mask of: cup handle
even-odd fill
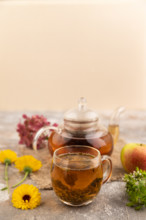
[[[43,127],[37,131],[37,133],[35,135],[33,142],[33,149],[36,150],[37,150],[37,143],[39,138],[44,132],[49,131],[55,130],[58,131],[59,134],[61,131],[61,129],[57,127],[53,126],[46,126],[44,127]]]
[[[102,156],[101,160],[102,160],[103,174],[103,184],[107,182],[111,177],[112,173],[112,161],[110,157],[105,155],[103,156]],[[107,164],[107,168],[105,170],[104,165]]]

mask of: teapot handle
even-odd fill
[[[37,133],[35,135],[33,142],[33,149],[36,150],[37,150],[37,143],[39,138],[45,131],[49,131],[54,130],[58,131],[59,134],[61,132],[61,128],[60,128],[53,126],[46,126],[44,127],[43,127],[37,131]]]

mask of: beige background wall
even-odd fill
[[[118,1],[99,1],[73,2],[69,1],[56,3],[49,1],[23,1],[0,1],[0,110],[63,110],[75,105],[80,96],[86,96],[91,107],[99,109],[111,109],[123,104],[129,108],[146,109],[146,1]]]

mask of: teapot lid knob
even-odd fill
[[[68,121],[77,122],[87,123],[88,122],[94,122],[98,120],[98,114],[93,110],[88,109],[87,106],[87,102],[85,98],[83,97],[81,97],[78,102],[78,108],[67,111],[64,115],[64,120]]]
[[[85,98],[83,97],[81,97],[78,102],[79,103],[78,106],[79,111],[82,111],[87,109],[87,102]]]

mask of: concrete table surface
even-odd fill
[[[19,219],[24,220],[43,220],[47,219],[52,220],[86,220],[84,219],[91,220],[105,219],[120,220],[120,219],[145,220],[146,218],[146,209],[138,211],[126,206],[127,198],[125,192],[125,183],[123,182],[115,181],[104,184],[100,192],[92,204],[82,207],[70,207],[63,204],[59,201],[55,194],[52,190],[41,190],[42,202],[40,206],[33,210],[20,210],[13,207],[6,191],[4,192],[0,192],[0,220],[15,220]],[[120,137],[124,139],[127,143],[130,142],[137,142],[146,143],[146,111],[133,111],[126,111],[121,117],[120,124]],[[23,112],[0,112],[0,149],[5,149],[10,148],[15,150],[18,143],[18,136],[16,130],[16,126],[20,119]],[[25,112],[26,114],[31,115],[36,113],[45,115],[51,122],[61,122],[63,113],[51,112]],[[99,113],[104,125],[107,125],[109,120],[110,115],[111,111],[103,111]],[[4,183],[3,176],[1,173],[0,178],[0,186]]]

